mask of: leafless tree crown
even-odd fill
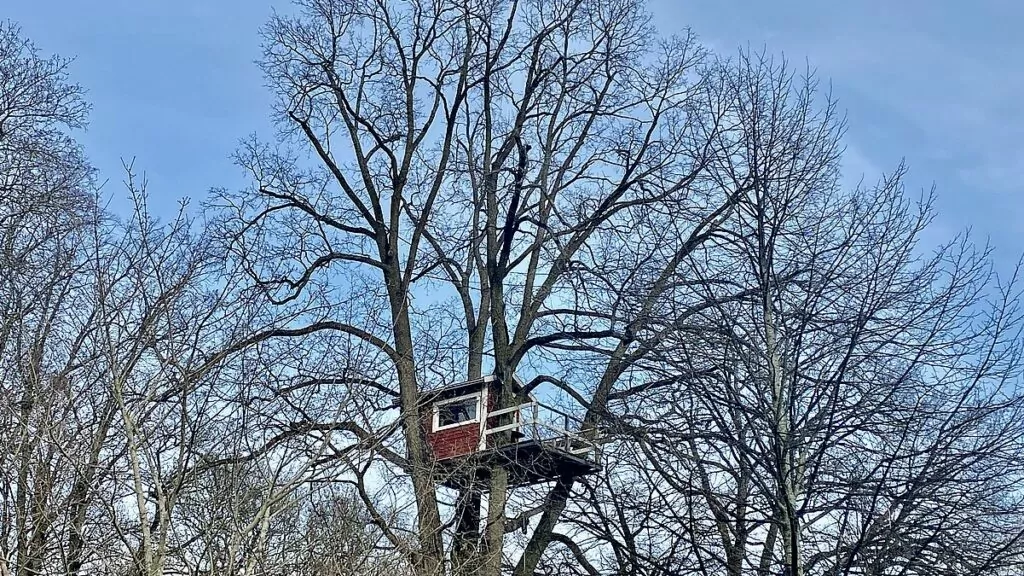
[[[73,135],[87,120],[83,90],[68,78],[68,60],[44,56],[11,24],[0,24],[0,576],[212,574],[237,576],[599,574],[737,576],[944,575],[1004,576],[1024,570],[1024,426],[1018,277],[995,275],[989,249],[963,233],[935,247],[922,238],[934,215],[931,197],[907,194],[902,164],[870,185],[843,186],[844,118],[813,76],[767,54],[713,55],[688,34],[660,36],[640,0],[302,0],[264,26],[262,70],[275,97],[273,138],[244,140],[234,157],[251,182],[241,190],[216,190],[201,208],[158,219],[146,206],[146,179],[128,163],[124,183],[134,210],[118,217],[104,209],[94,173]],[[482,486],[446,488],[424,424],[431,389],[492,374],[525,387],[501,387],[495,405],[513,408],[532,395],[560,408],[578,437],[603,447],[600,472],[517,486],[506,467],[494,466]]]

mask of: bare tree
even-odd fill
[[[330,451],[329,438],[310,439],[309,414],[326,421],[339,409],[313,411],[326,397],[296,383],[316,377],[316,371],[295,372],[289,366],[316,366],[310,338],[299,347],[287,343],[289,318],[256,303],[212,250],[209,236],[184,211],[169,222],[159,222],[147,211],[144,184],[128,165],[126,185],[135,211],[120,219],[102,210],[92,171],[69,131],[84,124],[86,109],[79,87],[67,81],[67,60],[44,57],[9,24],[0,27],[0,266],[0,473],[0,573],[23,575],[98,573],[157,574],[186,556],[189,520],[176,513],[178,503],[220,469],[260,460],[289,464],[290,480],[283,484],[280,474],[263,487],[273,505],[254,521],[266,522],[301,481],[320,473],[315,454]],[[325,339],[336,361],[339,349]],[[345,373],[335,362],[331,373]],[[291,382],[291,396],[281,392]]]
[[[67,60],[42,57],[13,23],[0,24],[0,153],[0,388],[0,468],[4,488],[0,500],[0,573],[33,574],[41,572],[57,526],[63,529],[66,518],[50,502],[63,497],[61,483],[68,480],[68,470],[62,467],[63,452],[80,453],[80,434],[88,435],[88,423],[69,423],[66,418],[74,398],[75,384],[70,374],[82,360],[81,342],[87,317],[66,313],[78,303],[76,272],[82,264],[81,242],[88,227],[99,215],[92,195],[93,171],[66,130],[83,125],[86,111],[80,88],[67,80]]]
[[[253,189],[219,196],[223,233],[234,256],[274,303],[317,307],[323,311],[308,326],[329,328],[377,348],[382,354],[381,385],[397,399],[397,420],[386,419],[374,432],[381,441],[400,431],[402,464],[390,467],[410,482],[416,541],[412,548],[391,529],[384,531],[421,574],[441,574],[448,560],[455,571],[497,575],[503,569],[509,488],[505,470],[494,469],[486,500],[466,492],[450,502],[436,484],[419,417],[420,392],[432,384],[479,376],[486,367],[506,381],[549,351],[581,346],[602,355],[589,383],[542,376],[526,388],[547,384],[574,394],[587,436],[595,437],[614,386],[647,349],[636,336],[677,276],[682,262],[713,235],[751,183],[726,181],[708,167],[717,150],[725,102],[700,79],[702,53],[688,36],[657,41],[641,2],[362,2],[300,2],[298,17],[277,17],[266,27],[265,73],[278,96],[279,146],[252,142],[239,153],[239,162],[253,175]],[[518,525],[541,513],[515,571],[532,574],[546,549],[575,482],[565,478]],[[587,286],[619,280],[643,290],[598,302]],[[451,503],[457,510],[450,557],[445,550],[446,521],[441,516]],[[506,389],[500,405],[513,405],[517,399]],[[655,251],[655,263],[645,261],[647,248]]]
[[[660,37],[640,0],[300,0],[293,15],[275,17],[265,26],[263,68],[275,96],[279,132],[272,141],[246,140],[235,157],[252,178],[246,190],[215,192],[199,220],[186,204],[172,219],[157,218],[146,207],[145,178],[126,165],[132,211],[119,217],[101,209],[93,172],[70,134],[85,121],[86,106],[60,58],[44,58],[7,23],[0,30],[0,575],[88,574],[159,575],[563,574],[838,575],[882,574],[1003,576],[1023,568],[1021,340],[1017,277],[1000,284],[987,252],[962,235],[934,249],[920,240],[932,216],[931,200],[908,201],[901,167],[872,186],[841,186],[843,122],[831,97],[769,56],[714,58],[688,36]],[[578,438],[605,446],[601,471],[517,486],[506,467],[494,465],[484,487],[447,488],[422,424],[430,389],[488,374],[525,385],[500,387],[496,409],[515,409],[534,393],[564,411]]]
[[[839,184],[840,121],[829,103],[818,109],[814,79],[799,80],[781,63],[745,54],[722,69],[742,124],[734,178],[755,181],[720,244],[701,258],[714,265],[697,286],[715,299],[724,285],[750,296],[716,305],[692,320],[698,331],[674,333],[652,368],[666,381],[684,381],[687,385],[654,388],[618,409],[640,443],[623,449],[622,477],[646,484],[658,503],[642,521],[611,520],[618,531],[635,530],[641,540],[665,542],[666,531],[678,530],[682,540],[630,558],[634,566],[650,573],[775,574],[780,566],[789,574],[998,574],[1018,571],[1022,558],[1019,500],[1021,425],[1019,289],[1016,276],[1001,285],[993,274],[987,253],[962,236],[930,252],[919,240],[932,215],[930,198],[916,206],[903,195],[902,167],[873,187],[843,191]],[[628,505],[631,518],[645,502]]]

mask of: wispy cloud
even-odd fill
[[[1008,253],[1024,247],[1024,112],[1019,96],[1024,93],[1024,69],[1017,60],[1024,51],[1024,38],[1015,25],[1024,19],[1024,4],[1005,0],[979,0],[968,3],[928,0],[865,0],[860,2],[824,3],[807,0],[784,0],[768,3],[729,3],[671,2],[664,0],[656,4],[660,21],[686,23],[716,47],[763,46],[800,63],[806,58],[822,77],[834,82],[835,94],[851,116],[843,178],[856,182],[862,173],[869,182],[905,157],[911,165],[910,187],[929,188],[934,182],[939,192],[940,225],[949,231],[971,226],[980,236],[989,236]]]

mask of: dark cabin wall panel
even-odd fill
[[[468,455],[478,450],[479,441],[479,422],[470,422],[463,425],[429,433],[428,440],[436,459],[443,459]],[[430,425],[428,420],[428,431]]]

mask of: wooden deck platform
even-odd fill
[[[498,447],[480,451],[464,456],[438,460],[435,474],[439,483],[450,488],[462,488],[472,484],[485,490],[490,483],[492,468],[503,468],[509,471],[509,486],[520,486],[552,481],[560,477],[572,477],[595,473],[600,467],[596,462],[570,452],[559,446],[555,442],[525,439]]]

